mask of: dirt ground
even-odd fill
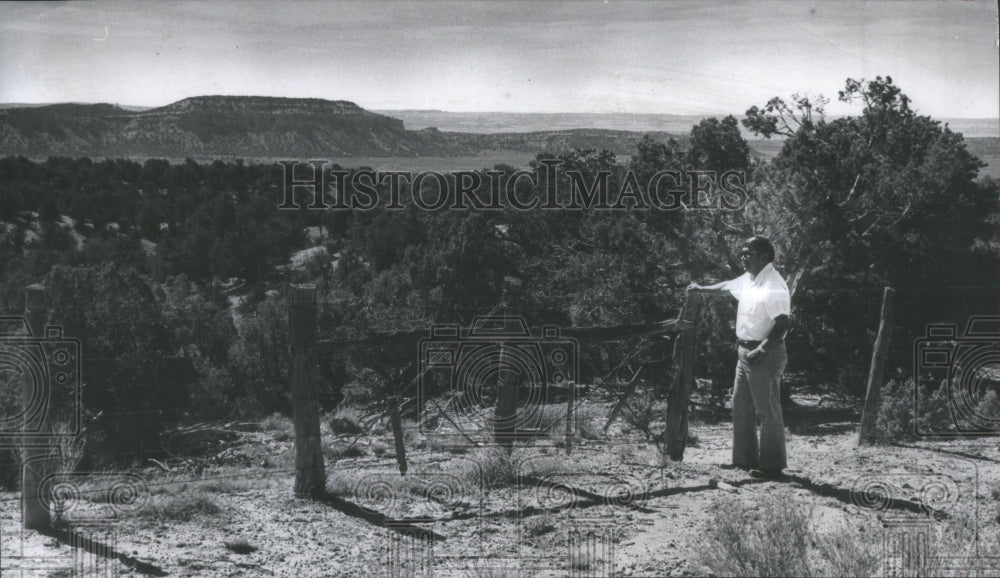
[[[997,438],[926,442],[906,447],[855,447],[857,409],[816,397],[796,397],[798,408],[787,414],[789,466],[784,480],[752,480],[744,471],[728,468],[732,432],[727,422],[694,415],[684,462],[664,462],[657,448],[619,417],[606,434],[601,431],[610,403],[600,402],[580,409],[592,422],[578,429],[570,456],[560,435],[516,445],[510,457],[490,447],[450,447],[410,422],[407,434],[408,474],[400,477],[390,434],[381,428],[368,435],[334,435],[324,423],[329,499],[297,499],[292,495],[294,448],[288,426],[247,428],[211,463],[183,470],[181,461],[130,472],[102,472],[79,478],[63,505],[74,531],[45,535],[20,529],[19,494],[0,493],[0,569],[5,576],[161,575],[180,576],[701,576],[711,571],[700,562],[707,532],[719,510],[741,502],[753,511],[769,497],[808,512],[820,536],[842,529],[881,556],[877,574],[892,574],[902,563],[891,552],[894,538],[917,535],[948,546],[934,550],[934,574],[1000,576],[1000,449]],[[957,542],[941,541],[942,532],[959,523],[966,531]],[[112,500],[109,487],[121,493]]]

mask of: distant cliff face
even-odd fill
[[[259,97],[204,96],[185,99],[164,107],[139,112],[129,111],[110,105],[56,105],[33,108],[0,110],[0,153],[33,156],[61,155],[76,156],[245,156],[250,157],[299,156],[322,153],[326,155],[351,155],[406,154],[409,150],[402,121],[366,111],[351,102]]]
[[[602,130],[582,130],[495,134],[446,133],[433,129],[406,131],[403,121],[371,112],[347,101],[246,96],[201,96],[188,98],[163,107],[140,111],[127,110],[108,104],[61,104],[37,107],[0,109],[0,155],[119,157],[320,158],[354,156],[435,156],[467,155],[494,149],[558,152],[575,148],[608,148],[620,153],[633,151],[642,134]]]
[[[254,96],[199,96],[184,99],[163,107],[146,110],[146,114],[158,114],[207,113],[218,114],[235,113],[293,115],[352,115],[383,119],[388,117],[367,111],[352,102],[344,101],[331,101],[313,98],[285,98]],[[402,121],[397,123],[402,127]]]

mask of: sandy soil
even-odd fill
[[[909,447],[857,447],[853,409],[825,407],[818,399],[798,399],[801,408],[789,416],[788,477],[778,481],[753,480],[742,470],[728,469],[731,430],[725,422],[692,421],[691,432],[697,437],[680,463],[663,463],[656,448],[619,421],[604,435],[577,438],[570,456],[556,437],[516,446],[508,462],[491,448],[446,449],[415,430],[408,433],[409,473],[399,476],[389,434],[379,430],[356,443],[362,455],[330,460],[357,436],[328,434],[328,488],[336,497],[320,501],[293,497],[292,444],[286,431],[248,431],[232,442],[219,462],[200,471],[168,472],[156,467],[129,473],[102,472],[103,479],[82,482],[72,514],[80,547],[74,547],[64,538],[20,530],[19,495],[0,493],[0,568],[4,576],[152,575],[193,576],[661,576],[706,574],[697,550],[719,506],[739,501],[754,509],[769,495],[809,512],[820,534],[844,527],[877,550],[886,538],[915,527],[931,534],[958,520],[979,532],[947,561],[955,574],[1000,575],[998,530],[1000,494],[1000,451],[996,438],[924,443]],[[103,488],[118,479],[138,488],[109,513]],[[607,405],[591,407],[593,415],[604,415]],[[93,537],[90,548],[79,536]]]

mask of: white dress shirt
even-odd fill
[[[754,278],[748,271],[741,276],[728,282],[726,287],[739,302],[736,321],[736,337],[741,340],[759,341],[767,338],[775,323],[775,319],[781,315],[790,315],[790,295],[786,282],[769,262]]]

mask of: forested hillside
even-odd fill
[[[817,103],[774,100],[748,112],[746,127],[764,136],[787,137],[773,162],[754,162],[735,118],[702,120],[682,142],[644,138],[623,164],[609,151],[588,149],[538,155],[536,163],[552,157],[591,180],[601,171],[609,171],[609,189],[618,192],[629,173],[645,184],[658,170],[741,171],[747,176],[748,203],[735,209],[531,210],[418,210],[404,185],[401,210],[277,210],[283,196],[283,167],[276,163],[106,160],[54,157],[38,163],[19,156],[0,159],[0,310],[7,315],[22,313],[24,287],[41,282],[47,289],[54,322],[82,341],[89,460],[126,462],[162,451],[158,433],[181,423],[289,410],[285,290],[291,282],[312,282],[319,287],[321,337],[353,337],[380,331],[427,329],[432,323],[467,323],[475,316],[501,310],[525,315],[531,323],[581,327],[657,321],[677,314],[689,282],[717,280],[738,275],[737,244],[752,233],[770,236],[779,248],[778,266],[792,286],[794,313],[790,369],[796,376],[854,395],[862,393],[883,286],[899,290],[899,328],[888,367],[910,373],[912,341],[930,321],[960,321],[971,314],[995,311],[1000,263],[997,182],[976,177],[981,163],[967,151],[962,137],[915,113],[889,78],[868,83],[848,82],[841,98],[860,102],[861,114],[826,122]],[[402,349],[366,349],[322,359],[323,404],[330,410],[344,398],[412,375],[416,352]],[[701,334],[705,347],[698,376],[711,379],[717,404],[731,385],[731,306],[721,302],[708,309]],[[583,381],[604,377],[635,344],[614,343],[582,350]],[[523,182],[519,194],[525,201],[545,195],[542,176],[536,188]],[[223,139],[220,127],[205,119],[190,128]],[[645,354],[649,359],[670,357],[667,348],[653,345]],[[514,167],[482,167],[513,174]],[[30,123],[18,131],[43,130]],[[386,120],[386,131],[401,128]]]

